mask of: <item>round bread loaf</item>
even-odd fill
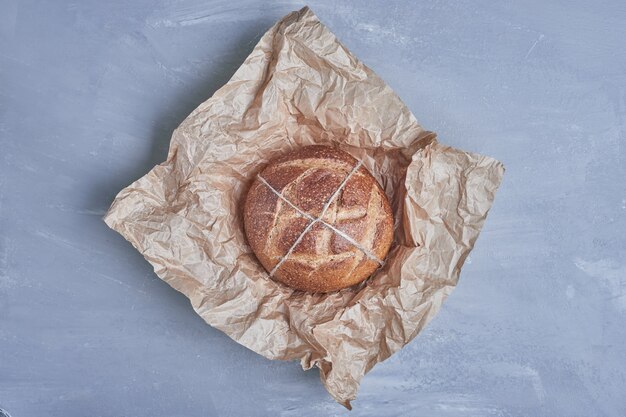
[[[365,280],[381,265],[390,248],[393,238],[393,217],[390,205],[384,192],[373,176],[357,160],[347,153],[333,147],[316,145],[300,148],[272,161],[255,179],[247,195],[244,210],[244,227],[250,246],[261,263],[274,279],[298,290],[314,292],[330,292],[351,286]]]

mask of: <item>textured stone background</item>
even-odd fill
[[[190,111],[228,80],[265,30],[286,13],[305,5],[295,1],[228,1],[182,0],[87,1],[0,0],[0,406],[14,417],[67,416],[310,416],[349,415],[324,392],[315,370],[304,374],[296,363],[270,362],[238,345],[197,318],[186,299],[159,280],[139,254],[100,220],[116,192],[165,159],[170,133]],[[351,416],[625,416],[626,405],[626,4],[622,1],[387,1],[325,1],[308,4],[348,47],[396,90],[426,128],[439,132],[441,142],[499,158],[508,170],[483,232],[463,272],[459,286],[427,329],[402,351],[366,376]]]

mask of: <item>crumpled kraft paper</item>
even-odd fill
[[[375,74],[347,50],[307,7],[286,16],[267,32],[229,82],[189,115],[173,134],[167,160],[118,194],[104,220],[135,246],[153,266],[157,275],[189,298],[195,311],[210,325],[226,333],[237,342],[270,359],[300,360],[303,368],[319,367],[322,382],[334,399],[349,408],[364,374],[412,340],[434,315],[457,283],[461,267],[477,238],[503,174],[503,165],[493,159],[439,145],[433,133],[425,131],[395,93]],[[249,248],[243,231],[242,208],[247,189],[257,174],[270,159],[297,147],[311,144],[332,144],[362,160],[390,197],[395,215],[395,242],[384,266],[362,285],[329,294],[299,293],[271,280]]]

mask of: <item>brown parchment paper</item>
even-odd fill
[[[300,360],[303,368],[319,367],[323,385],[336,400],[349,408],[364,374],[412,340],[436,313],[457,282],[462,265],[477,238],[503,174],[503,166],[493,159],[439,145],[433,133],[425,131],[395,93],[375,74],[348,51],[308,8],[287,15],[266,33],[230,81],[189,115],[173,134],[167,160],[118,194],[104,220],[135,246],[153,266],[157,275],[189,298],[195,311],[210,325],[226,333],[237,342],[270,359]],[[248,188],[257,172],[272,158],[297,147],[317,143],[336,145],[362,160],[390,196],[396,219],[395,243],[385,265],[360,286],[329,294],[299,293],[271,280],[253,255],[244,237],[241,208]]]

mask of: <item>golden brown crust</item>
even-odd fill
[[[264,267],[273,274],[273,278],[296,289],[314,292],[327,292],[345,288],[363,281],[377,269],[389,250],[393,239],[393,217],[390,205],[381,187],[366,169],[362,166],[357,169],[358,161],[348,154],[338,149],[325,146],[311,146],[298,149],[271,162],[254,182],[248,193],[244,208],[244,226],[251,247]],[[324,214],[318,222],[313,220]]]
[[[271,186],[297,207],[306,213],[316,218],[319,216],[324,205],[330,198],[353,168],[357,162],[351,155],[331,147],[315,145],[301,148],[271,162],[260,174]]]
[[[370,249],[377,258],[382,259],[387,255],[393,240],[393,216],[390,204],[384,192],[378,183],[365,168],[361,167],[358,172],[349,179],[341,194],[340,203],[342,208],[333,223],[335,227],[350,236],[366,248]]]
[[[310,220],[301,215],[297,211],[281,200],[272,191],[259,181],[255,181],[248,192],[244,208],[244,225],[249,244],[264,268],[270,271],[288,251],[309,224]]]

